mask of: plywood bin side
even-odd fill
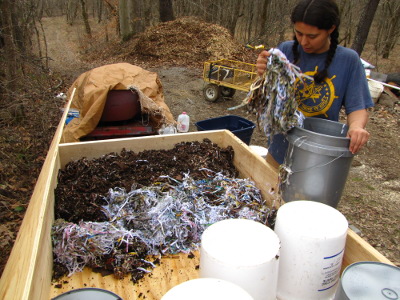
[[[119,153],[122,149],[131,150],[138,153],[147,150],[166,150],[171,149],[178,143],[188,141],[203,141],[203,139],[208,138],[223,148],[228,143],[225,136],[229,131],[224,130],[217,131],[186,133],[171,135],[148,136],[137,138],[124,138],[105,140],[92,141],[76,143],[68,143],[60,144],[60,148],[61,168],[62,168],[69,162],[85,157],[89,159],[101,157],[103,155],[114,152]]]
[[[348,229],[346,244],[342,266],[342,269],[353,263],[361,261],[372,261],[384,263],[394,265],[394,264],[361,237],[352,230]]]

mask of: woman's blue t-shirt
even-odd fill
[[[354,50],[340,46],[338,46],[332,61],[328,69],[328,76],[322,84],[315,84],[312,80],[305,78],[302,81],[298,79],[296,83],[296,98],[298,102],[298,109],[307,117],[320,117],[335,121],[338,121],[341,108],[344,107],[346,114],[359,110],[366,109],[373,106],[364,69],[358,55]],[[324,69],[327,52],[319,54],[309,54],[304,52],[301,46],[298,47],[300,55],[297,64],[303,73],[312,77],[319,70]],[[279,164],[283,163],[288,143],[284,135],[275,135],[269,148],[269,152]],[[294,56],[292,50],[293,41],[288,41],[283,43],[278,47],[287,57],[293,63]]]

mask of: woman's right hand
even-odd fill
[[[268,51],[264,50],[258,55],[258,56],[257,60],[256,65],[257,72],[259,76],[263,76],[261,75],[266,71],[268,56],[269,58],[270,54]]]

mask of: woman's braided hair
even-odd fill
[[[330,34],[331,42],[327,57],[325,63],[324,69],[318,72],[314,76],[315,83],[321,83],[328,75],[328,68],[335,54],[338,43],[340,19],[338,6],[334,0],[301,0],[294,9],[291,15],[291,23],[302,22],[323,30],[328,30],[335,26],[334,31]],[[295,35],[294,37],[294,42],[292,50],[294,54],[294,64],[298,63],[299,55],[298,47],[299,43]]]

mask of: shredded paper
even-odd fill
[[[305,76],[296,65],[291,64],[284,54],[278,49],[270,49],[266,71],[254,81],[247,96],[243,101],[241,105],[230,108],[230,110],[238,108],[247,105],[250,111],[256,112],[258,125],[262,128],[267,138],[267,147],[272,141],[273,136],[280,133],[285,134],[292,128],[296,126],[302,126],[304,118],[303,114],[297,110],[298,106],[295,96],[295,84],[296,78],[301,78]]]
[[[156,256],[189,252],[198,249],[201,239],[201,234],[209,225],[224,219],[233,218],[242,218],[254,220],[266,224],[271,212],[262,198],[260,191],[249,179],[230,178],[210,170],[202,170],[209,174],[209,179],[195,180],[186,173],[181,181],[165,176],[169,180],[155,183],[151,186],[132,190],[128,193],[122,188],[111,188],[106,198],[107,204],[101,208],[108,218],[107,222],[82,222],[78,224],[57,220],[53,228],[53,249],[56,261],[66,267],[71,275],[82,270],[86,266],[112,268],[114,273],[126,274],[136,270],[145,273],[155,267],[153,263],[143,258],[147,255],[152,255]]]

